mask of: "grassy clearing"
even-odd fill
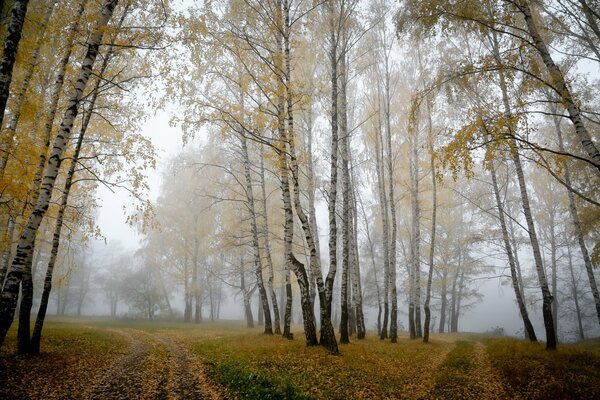
[[[238,322],[204,323],[200,325],[173,323],[155,323],[88,319],[83,321],[65,320],[50,320],[45,331],[42,356],[33,358],[14,357],[16,343],[13,331],[0,354],[0,398],[74,398],[86,398],[92,385],[108,371],[111,363],[127,352],[129,342],[122,332],[129,332],[150,349],[148,356],[137,367],[145,379],[145,398],[168,398],[169,350],[156,338],[167,337],[188,350],[191,364],[201,363],[208,376],[223,388],[226,398],[253,399],[416,399],[593,399],[600,398],[600,342],[596,340],[586,341],[574,346],[561,346],[558,352],[547,352],[543,346],[516,340],[489,338],[470,334],[432,335],[432,343],[426,344],[400,336],[398,344],[378,340],[372,332],[366,340],[339,346],[343,356],[330,356],[324,348],[307,348],[302,339],[301,327],[295,327],[297,340],[289,341],[277,336],[268,336],[261,333],[261,328],[248,329]]]
[[[597,347],[593,348],[589,343],[584,346],[594,351],[585,350],[578,345],[563,345],[555,352],[546,351],[544,345],[515,340],[504,339],[486,341],[488,355],[493,366],[503,378],[508,391],[512,398],[519,398],[540,400],[575,399],[600,399],[600,353]]]
[[[433,383],[431,378],[435,369],[443,360],[454,344],[435,341],[427,345],[403,338],[395,346],[372,337],[367,340],[339,346],[343,356],[330,356],[324,348],[307,348],[301,340],[290,341],[274,336],[267,336],[260,333],[247,331],[242,335],[225,336],[218,339],[204,340],[198,337],[177,335],[179,340],[184,340],[196,355],[206,362],[208,373],[237,397],[247,399],[304,399],[309,398],[332,399],[385,398],[419,398],[426,395]]]

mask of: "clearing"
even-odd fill
[[[80,319],[50,319],[45,329],[41,355],[37,357],[15,357],[15,333],[11,332],[0,354],[0,399],[202,399],[240,398],[249,399],[595,399],[600,398],[600,341],[588,341],[578,345],[562,346],[554,353],[546,352],[543,345],[505,338],[493,338],[472,334],[453,334],[433,335],[431,343],[427,344],[401,336],[397,344],[379,341],[371,331],[366,340],[339,346],[343,356],[331,356],[322,348],[306,348],[300,327],[296,327],[295,341],[262,334],[260,328],[248,329],[238,322],[205,323],[198,325],[174,323],[158,323]]]

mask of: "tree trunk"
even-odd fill
[[[574,273],[573,268],[572,256],[570,246],[567,239],[567,246],[569,270],[571,279],[571,291],[574,301],[575,305],[577,322],[579,339],[584,341],[585,337],[582,322],[582,316],[578,298],[578,292]]]
[[[8,27],[7,36],[4,43],[2,57],[0,60],[0,127],[2,127],[6,107],[10,93],[10,88],[14,66],[19,45],[21,38],[23,25],[27,11],[29,0],[14,0],[10,19],[8,23]],[[11,143],[9,137],[2,137],[2,150],[7,151]],[[0,166],[0,174],[4,173],[5,164]],[[1,345],[4,335],[0,335],[0,345]]]
[[[523,321],[526,337],[533,342],[537,342],[537,338],[533,327],[529,318],[528,313],[518,280],[516,265],[511,245],[505,218],[504,206],[501,200],[499,187],[495,168],[493,160],[491,162],[490,171],[492,179],[493,188],[496,205],[498,209],[498,216],[500,223],[504,245],[510,268],[512,283],[521,317]]]
[[[270,296],[273,309],[274,323],[274,334],[281,334],[280,319],[280,315],[277,298],[273,285],[274,274],[269,235],[268,213],[266,192],[264,160],[261,156],[261,167],[260,171],[262,195],[262,208],[264,224],[263,231],[264,242],[266,257],[265,257],[267,265],[268,274],[267,285]]]
[[[45,33],[51,15],[55,6],[55,2],[46,5],[46,10],[42,21],[37,30],[37,35],[34,47],[32,51],[26,67],[23,80],[14,98],[15,107],[12,111],[12,116],[6,129],[3,133],[4,140],[8,140],[8,146],[4,149],[0,155],[0,175],[5,170],[14,140],[17,126],[20,118],[23,107],[26,101],[26,97],[30,82],[33,76],[34,70],[38,63],[39,53],[43,37]],[[2,121],[0,118],[0,128],[2,125]]]
[[[528,0],[523,0],[522,2],[514,3],[522,14],[525,20],[529,34],[533,40],[533,44],[540,56],[548,71],[552,83],[552,87],[568,113],[570,119],[574,126],[577,135],[582,145],[583,150],[589,155],[591,161],[600,172],[600,152],[591,137],[583,121],[580,108],[570,89],[560,68],[556,65],[544,40],[539,32],[538,27],[532,15],[531,7]],[[553,301],[550,298],[545,301]],[[549,347],[552,348],[552,343]]]
[[[425,316],[423,336],[423,342],[427,343],[429,341],[429,337],[431,314],[430,305],[432,280],[433,276],[434,264],[435,245],[437,216],[437,186],[435,162],[435,156],[433,142],[433,131],[430,104],[427,99],[428,127],[428,133],[430,160],[430,165],[432,180],[432,219],[429,258],[429,266],[426,290],[426,297],[424,305],[424,310]]]
[[[44,128],[41,141],[44,145],[40,152],[39,159],[34,176],[31,192],[31,198],[36,199],[39,195],[45,166],[47,162],[47,155],[50,145],[54,120],[58,109],[58,105],[68,65],[73,51],[78,28],[88,0],[81,0],[74,20],[69,26],[66,40],[67,46],[65,53],[59,63],[57,70],[57,75],[51,91],[48,112],[44,119]]]
[[[410,141],[411,145],[411,191],[412,229],[411,252],[412,277],[413,281],[412,288],[413,305],[412,307],[414,315],[414,338],[422,337],[422,331],[420,313],[420,272],[421,268],[420,253],[420,218],[419,187],[418,130],[416,126],[412,133]],[[411,339],[413,331],[411,328]]]
[[[263,271],[262,259],[260,255],[260,247],[257,222],[252,180],[250,172],[250,162],[247,144],[247,140],[242,132],[240,138],[241,143],[244,169],[244,173],[246,184],[246,195],[248,203],[248,211],[250,215],[250,220],[252,239],[252,243],[254,259],[254,268],[259,295],[259,300],[264,311],[264,316],[265,320],[264,329],[264,334],[273,334],[270,311],[267,293],[264,285],[262,269]],[[244,107],[243,102],[243,94],[240,92],[242,111]]]
[[[390,70],[388,66],[389,59],[386,56],[385,63],[385,69],[386,73],[385,78],[385,107],[387,150],[387,164],[389,184],[389,206],[391,226],[391,236],[389,239],[389,278],[391,307],[390,320],[390,338],[392,343],[397,343],[397,298],[396,275],[396,248],[397,228],[395,204],[393,164],[393,158],[391,124],[391,116],[390,103],[391,99],[390,86]]]
[[[365,338],[366,334],[365,320],[363,310],[362,284],[361,281],[360,268],[358,234],[358,209],[357,188],[354,174],[351,174],[351,185],[352,201],[351,218],[353,222],[353,229],[350,233],[353,240],[353,244],[351,247],[351,262],[352,280],[353,284],[352,288],[354,303],[354,314],[356,326],[357,339],[361,340]],[[349,160],[351,166],[352,164],[352,158],[349,152]]]
[[[86,86],[90,76],[98,53],[98,49],[103,37],[104,27],[108,22],[116,6],[117,0],[106,0],[102,7],[100,15],[94,33],[90,36],[86,53],[81,66],[81,70],[68,103],[60,128],[47,163],[46,171],[36,205],[18,242],[15,257],[10,268],[0,300],[0,347],[3,342],[7,332],[13,321],[19,290],[19,284],[23,284],[23,297],[20,314],[25,320],[29,320],[32,294],[31,275],[31,261],[38,229],[48,208],[55,182],[66,147],[71,136],[73,124]],[[29,330],[27,326],[23,326],[23,332],[19,335],[21,343],[20,351],[27,352],[29,345]]]
[[[597,319],[600,325],[600,295],[595,277],[591,260],[584,238],[580,220],[576,205],[574,194],[569,190],[567,194],[569,202],[569,212],[573,223],[574,233],[577,239],[582,256],[595,305]],[[551,110],[555,115],[553,118],[556,132],[558,138],[559,148],[561,152],[565,151],[560,120],[556,113],[556,109]],[[570,169],[568,165],[564,165],[564,176],[565,182],[568,187],[572,187]]]
[[[338,37],[336,36],[335,13],[332,5],[330,3],[330,47],[329,51],[330,67],[331,95],[331,135],[330,168],[330,182],[328,208],[329,236],[328,246],[329,258],[329,269],[325,283],[325,301],[321,305],[321,314],[325,313],[331,320],[334,283],[337,270],[337,221],[336,206],[337,202],[338,166],[338,110]],[[333,330],[333,326],[327,332],[322,325],[320,343],[326,347],[330,347],[335,342],[337,348],[337,344]]]
[[[528,232],[533,253],[536,270],[543,297],[543,316],[547,339],[546,348],[554,351],[557,347],[556,331],[554,329],[554,319],[552,313],[552,307],[553,297],[549,290],[534,222],[532,217],[526,184],[513,128],[509,124],[508,128],[512,137],[508,139],[509,143],[510,151],[515,167],[520,191],[523,210],[527,224]],[[507,86],[503,71],[499,69],[498,74],[504,109],[505,116],[512,121],[512,113],[509,102]],[[497,62],[501,61],[496,37],[494,34],[493,50],[494,56]],[[527,21],[530,32],[535,28],[529,12],[529,20]],[[522,9],[527,11],[523,11],[527,19],[528,6],[526,6]],[[598,155],[598,166],[600,169],[600,152]],[[592,141],[588,142],[593,146]],[[536,43],[539,41],[534,38]]]
[[[383,150],[383,145],[380,141],[382,133],[381,121],[379,119],[379,128],[376,134],[376,172],[377,176],[378,192],[380,200],[380,212],[382,220],[383,240],[382,239],[383,249],[383,282],[384,286],[383,291],[383,321],[380,333],[380,339],[384,340],[388,338],[389,297],[389,289],[390,285],[389,276],[390,265],[389,258],[389,225],[387,197],[385,189],[385,174]]]
[[[30,354],[38,355],[40,351],[40,346],[41,334],[45,319],[48,302],[52,287],[53,272],[60,244],[61,233],[65,211],[67,206],[76,166],[79,158],[83,142],[91,117],[96,100],[98,95],[98,91],[101,80],[97,78],[90,100],[89,110],[85,115],[80,131],[74,153],[72,157],[71,164],[67,174],[62,194],[53,237],[50,258],[47,266],[43,291],[31,341]],[[104,60],[98,76],[103,77],[113,52],[113,46],[111,46]]]
[[[348,284],[349,280],[350,248],[350,227],[351,223],[350,216],[350,175],[348,157],[349,159],[346,99],[347,78],[346,53],[342,52],[340,56],[339,74],[338,81],[340,86],[339,95],[339,115],[340,143],[342,182],[342,267],[341,294],[340,331],[340,343],[349,343],[349,307],[348,303],[349,297],[349,289]]]
[[[447,308],[447,283],[448,271],[446,266],[442,273],[442,281],[441,296],[440,319],[438,331],[440,333],[444,333],[445,329]]]

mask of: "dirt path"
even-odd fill
[[[104,373],[102,378],[94,385],[90,398],[94,400],[129,399],[167,399],[171,400],[190,399],[221,399],[218,391],[209,381],[203,371],[201,365],[190,358],[186,350],[172,340],[162,335],[148,333],[136,330],[117,330],[117,332],[127,337],[131,343],[126,353],[120,358]]]
[[[118,330],[117,332],[127,337],[130,343],[127,353],[115,362],[104,375],[99,382],[94,385],[90,398],[95,400],[108,399],[121,399],[142,398],[145,377],[142,375],[142,371],[139,367],[149,355],[149,346],[138,338],[138,336],[128,331]]]
[[[208,380],[200,364],[189,357],[187,350],[182,347],[171,339],[164,336],[152,335],[152,337],[165,345],[169,351],[170,356],[169,363],[169,376],[167,390],[170,399],[180,400],[191,399],[221,399],[218,391]]]

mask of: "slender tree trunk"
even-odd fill
[[[432,218],[431,233],[429,257],[429,266],[426,290],[426,297],[424,305],[424,310],[425,316],[423,336],[423,342],[427,343],[429,341],[429,337],[431,314],[430,306],[432,281],[434,266],[435,245],[437,216],[437,186],[435,162],[435,156],[433,142],[433,131],[430,104],[427,100],[428,124],[428,133],[430,160],[430,165],[432,180]]]
[[[3,173],[6,167],[14,138],[23,107],[26,101],[26,97],[33,74],[38,61],[41,44],[50,18],[55,6],[55,2],[51,2],[45,5],[46,9],[41,23],[38,27],[36,41],[27,64],[23,80],[14,98],[14,107],[11,118],[7,127],[3,133],[5,140],[8,140],[8,146],[2,149],[2,154],[0,154],[0,174]],[[0,118],[0,126],[2,126],[1,120]]]
[[[389,61],[386,56],[385,62],[386,66],[385,85],[385,109],[387,150],[387,164],[389,184],[389,205],[391,228],[391,235],[389,239],[389,278],[391,307],[390,320],[390,338],[392,343],[397,343],[397,297],[396,274],[396,248],[397,228],[395,202],[393,164],[393,159],[391,123],[391,116],[390,103],[391,99],[390,86],[390,69],[387,65]]]
[[[331,95],[331,127],[330,182],[328,208],[329,236],[328,246],[329,256],[329,269],[325,283],[325,303],[321,305],[327,315],[331,318],[334,283],[337,270],[337,222],[336,207],[337,203],[338,165],[338,87],[338,38],[336,35],[335,14],[333,5],[329,4],[331,21],[330,32],[330,47],[329,51],[330,67]],[[331,341],[335,340],[335,336],[331,337],[331,332],[326,332],[322,326],[320,341],[322,345],[328,347]]]
[[[251,305],[251,295],[246,285],[245,279],[244,264],[243,256],[241,260],[240,271],[240,288],[243,296],[244,312],[247,324],[247,328],[254,328],[254,323]]]
[[[188,323],[191,322],[192,306],[192,291],[190,287],[189,276],[189,265],[188,261],[187,252],[184,258],[184,299],[185,303],[184,310],[184,323]]]
[[[13,321],[19,290],[19,284],[23,285],[23,299],[21,305],[20,317],[28,321],[31,307],[32,295],[31,263],[37,231],[48,208],[55,182],[66,147],[71,136],[73,124],[78,112],[78,108],[98,53],[98,49],[103,37],[104,29],[113,13],[117,0],[106,0],[102,7],[96,28],[88,41],[87,51],[82,63],[80,73],[72,93],[50,156],[48,160],[45,176],[42,181],[40,193],[36,205],[18,242],[15,256],[8,274],[0,300],[0,347]],[[29,345],[29,328],[25,321],[19,336],[19,351],[27,354]]]
[[[312,101],[308,107],[308,118],[306,140],[307,173],[308,189],[308,212],[309,224],[312,229],[311,233],[314,240],[314,245],[317,257],[319,261],[319,265],[322,265],[321,258],[319,232],[316,216],[315,199],[315,187],[314,166],[312,145],[313,139],[313,105]],[[322,268],[318,273],[311,268],[311,301],[314,309],[315,300],[318,290],[316,282],[319,276],[322,276]]]
[[[357,339],[364,339],[366,335],[366,331],[365,320],[363,310],[363,306],[362,287],[360,271],[360,262],[358,250],[359,249],[358,236],[358,203],[357,192],[358,190],[356,185],[355,174],[351,174],[351,185],[352,201],[351,218],[353,222],[353,229],[351,232],[351,236],[353,240],[353,244],[351,247],[351,266],[353,287],[352,285],[354,304],[354,312],[356,327]],[[352,164],[352,158],[349,152],[349,160],[351,166]]]
[[[509,126],[510,132],[513,137],[509,139],[510,152],[515,166],[517,178],[519,185],[523,210],[527,224],[528,232],[533,252],[537,275],[542,292],[543,300],[542,312],[543,316],[547,339],[546,348],[550,350],[555,350],[557,346],[556,332],[554,328],[554,319],[552,313],[552,307],[553,297],[549,290],[534,222],[531,212],[529,199],[520,157],[518,150],[513,128]],[[503,71],[499,69],[498,73],[502,95],[505,115],[510,121],[512,116],[508,95],[507,85]],[[497,40],[494,33],[493,40],[493,55],[497,62],[501,61]],[[529,13],[529,21],[527,21],[530,33],[534,27]],[[527,20],[527,12],[523,10],[529,10],[528,5],[521,9]],[[598,155],[598,166],[600,169],[600,152]],[[589,144],[593,145],[590,139]],[[534,38],[536,43],[539,41]]]
[[[552,295],[553,299],[552,306],[552,310],[554,325],[554,330],[558,336],[558,333],[558,291],[557,282],[558,278],[557,267],[557,247],[555,231],[555,223],[554,210],[550,210],[551,215],[549,228],[550,230],[551,261],[552,274],[551,278],[552,282]]]
[[[387,197],[385,189],[385,175],[383,151],[383,145],[380,141],[382,129],[380,120],[378,132],[376,134],[376,169],[378,189],[380,201],[380,210],[382,221],[383,238],[382,242],[383,246],[383,282],[384,286],[383,291],[383,321],[380,333],[380,339],[384,340],[388,338],[389,297],[390,282],[389,277],[390,264],[389,259],[389,225]]]
[[[380,285],[378,279],[377,272],[377,268],[375,260],[375,253],[374,244],[370,234],[369,223],[365,209],[361,198],[359,193],[357,193],[359,202],[363,216],[367,238],[367,242],[369,247],[369,252],[371,260],[371,264],[376,291],[378,307],[377,322],[377,328],[378,336],[381,335],[381,331],[382,327],[381,325],[382,307],[382,298]]]
[[[569,202],[569,212],[573,223],[574,233],[577,239],[582,256],[595,305],[597,319],[600,324],[600,295],[595,277],[591,260],[583,235],[582,227],[573,193],[569,190],[567,194]],[[560,118],[556,114],[556,109],[550,110],[555,114],[554,119],[555,128],[558,140],[560,152],[564,152],[565,150],[560,122]],[[564,165],[564,176],[565,182],[568,187],[572,187],[570,169],[568,165]]]
[[[567,241],[568,262],[570,275],[571,279],[571,290],[575,305],[577,322],[579,339],[584,341],[585,337],[582,322],[582,316],[578,298],[578,292],[574,273],[573,268],[572,256],[570,246]]]
[[[244,173],[246,184],[246,195],[248,203],[248,211],[250,215],[250,222],[251,228],[254,259],[254,268],[259,295],[259,300],[261,304],[265,319],[264,330],[264,334],[273,334],[270,311],[267,293],[264,285],[262,269],[263,271],[262,259],[260,255],[260,246],[258,232],[258,228],[254,198],[252,180],[250,172],[250,162],[247,144],[247,140],[242,132],[240,138],[241,143],[244,169]],[[242,109],[244,108],[243,101],[243,94],[240,93]]]
[[[8,271],[8,267],[10,262],[10,258],[12,253],[13,242],[15,234],[15,218],[12,216],[8,216],[7,225],[6,235],[7,241],[6,248],[3,253],[1,262],[0,267],[0,293],[4,285],[4,282]]]
[[[274,334],[281,334],[280,319],[280,315],[277,298],[273,285],[274,274],[269,235],[268,211],[267,204],[264,161],[263,157],[261,157],[261,167],[260,172],[262,196],[262,207],[264,227],[263,228],[263,234],[266,257],[265,258],[267,265],[268,274],[267,285],[268,291],[270,296],[273,309],[274,323]]]
[[[570,119],[574,126],[577,135],[582,145],[583,150],[589,155],[591,161],[600,172],[600,152],[593,140],[583,121],[580,108],[569,87],[562,72],[558,66],[554,61],[546,44],[539,31],[538,26],[534,20],[529,0],[524,0],[515,3],[519,11],[522,13],[526,23],[528,32],[533,40],[533,44],[540,56],[548,71],[554,89],[558,97],[567,111]],[[549,343],[550,349],[553,343]],[[551,301],[550,298],[545,301]]]
[[[444,333],[445,329],[447,309],[447,280],[448,274],[447,267],[445,267],[442,273],[442,277],[441,300],[440,315],[440,319],[438,331],[440,333]]]
[[[315,272],[318,261],[311,228],[308,224],[308,218],[304,212],[300,199],[299,178],[299,169],[296,157],[294,121],[293,114],[293,94],[291,86],[291,73],[290,40],[291,31],[290,18],[290,5],[289,0],[284,0],[285,33],[283,37],[285,56],[285,85],[287,101],[287,116],[288,128],[281,142],[289,146],[291,170],[293,182],[294,202],[297,214],[300,220],[310,252],[311,269]],[[297,279],[301,294],[301,307],[303,315],[306,344],[310,346],[319,344],[317,339],[314,312],[310,298],[310,285],[305,267],[294,255],[291,248],[293,231],[293,217],[289,186],[289,182],[287,182],[287,200],[289,204],[289,211],[286,205],[286,225],[290,223],[290,236],[288,262]],[[288,167],[287,160],[284,166]],[[286,181],[288,180],[286,171]]]
[[[42,296],[31,340],[30,354],[37,355],[40,350],[41,333],[45,319],[48,302],[52,287],[53,272],[60,244],[61,233],[65,211],[68,204],[68,200],[73,181],[75,170],[80,154],[83,142],[93,111],[97,97],[101,80],[97,79],[90,99],[88,112],[84,116],[74,153],[71,160],[71,164],[67,174],[54,231],[50,259],[47,266]],[[114,46],[111,45],[104,59],[98,74],[99,77],[103,77],[114,52]],[[125,16],[125,12],[119,24],[121,25]]]
[[[498,216],[500,223],[505,250],[507,255],[511,274],[512,283],[521,317],[523,321],[526,337],[533,342],[537,342],[537,338],[529,317],[524,298],[523,298],[518,279],[516,264],[511,245],[505,218],[505,213],[503,204],[501,200],[499,186],[497,180],[497,176],[493,160],[492,159],[490,169],[495,199],[498,210]]]
[[[69,25],[66,43],[67,45],[66,50],[58,65],[56,78],[51,91],[48,111],[44,119],[44,128],[41,136],[41,140],[44,145],[40,152],[38,164],[35,172],[31,190],[31,198],[38,198],[45,166],[47,162],[47,155],[51,140],[53,124],[55,119],[67,69],[74,47],[76,36],[81,19],[85,10],[85,6],[89,0],[81,0],[74,21]]]
[[[7,36],[4,43],[2,57],[0,60],[0,127],[2,127],[6,107],[10,93],[10,89],[13,71],[20,40],[21,40],[22,31],[25,18],[27,12],[28,0],[14,0],[13,6],[11,12],[11,16],[8,25]],[[11,143],[10,138],[6,137],[2,137],[2,150],[7,151]],[[0,174],[2,174],[6,165],[0,165]]]
[[[414,338],[422,337],[422,331],[420,313],[420,273],[421,269],[420,250],[420,218],[419,187],[418,130],[415,128],[410,141],[411,145],[411,188],[412,230],[411,253],[411,262],[413,271],[412,276],[414,282],[412,286],[413,293],[414,331]],[[413,332],[411,329],[411,338]]]
[[[349,343],[349,307],[348,303],[349,297],[349,292],[350,244],[350,228],[351,224],[350,215],[350,185],[348,137],[346,100],[347,78],[346,53],[342,52],[340,56],[339,73],[338,81],[340,86],[339,95],[339,125],[342,180],[342,269],[341,294],[340,333],[340,343]]]

